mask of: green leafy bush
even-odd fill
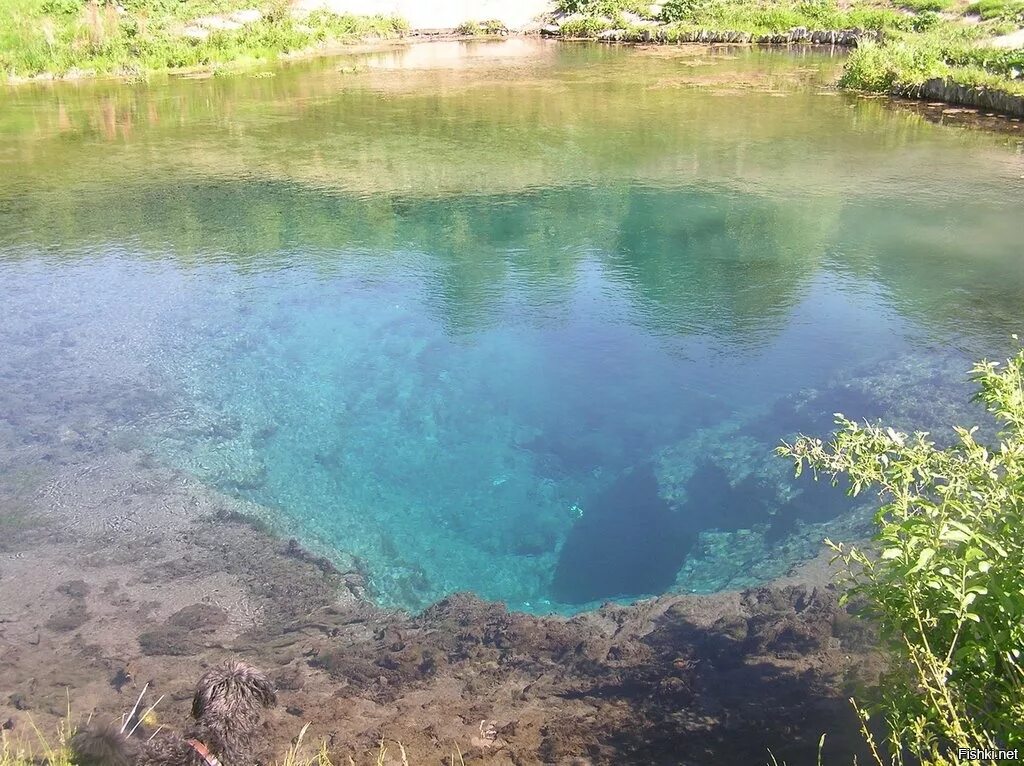
[[[66,16],[78,15],[82,11],[85,4],[83,0],[44,0],[41,6],[41,12],[47,15]]]
[[[630,12],[645,17],[650,17],[650,9],[651,3],[646,0],[560,0],[556,5],[557,9],[565,13],[578,13],[590,16],[602,16],[613,17],[624,12]]]
[[[666,0],[662,8],[661,18],[668,22],[693,22],[708,16],[713,16],[725,4],[720,0]]]
[[[925,32],[937,28],[941,22],[941,18],[935,11],[925,10],[917,13],[911,21],[911,28],[916,32]]]
[[[913,34],[897,34],[888,36],[882,44],[864,43],[852,52],[845,65],[839,83],[842,87],[875,92],[889,92],[897,85],[913,85],[935,77],[948,78],[960,84],[992,88],[1012,93],[1024,93],[1024,51],[1017,49],[998,49],[979,44],[979,36],[985,33],[979,25],[954,27],[940,26]]]
[[[839,3],[835,0],[801,0],[797,5],[798,10],[806,16],[811,18],[822,17],[828,18],[836,14],[839,10]]]
[[[612,24],[602,18],[590,17],[578,19],[567,22],[561,26],[560,31],[562,37],[573,39],[588,39],[596,37],[601,32],[607,29],[613,28]]]
[[[495,35],[507,34],[508,30],[502,21],[495,19],[480,21],[468,21],[461,24],[453,30],[456,34],[468,36]]]
[[[978,440],[977,429],[955,427],[955,444],[939,449],[924,432],[907,435],[879,425],[860,425],[839,415],[834,439],[827,445],[817,438],[801,437],[778,451],[794,459],[798,472],[807,465],[817,474],[848,477],[854,494],[869,488],[878,490],[883,503],[876,516],[875,545],[867,549],[831,544],[847,567],[852,593],[864,600],[897,657],[892,678],[883,685],[883,704],[896,752],[901,744],[927,764],[950,764],[949,749],[1024,746],[1024,467],[1024,354],[1023,350],[1002,366],[985,362],[976,365],[972,375],[979,388],[978,398],[999,423],[1000,431],[991,445]]]

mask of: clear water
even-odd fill
[[[559,46],[515,39],[506,43],[422,45],[226,78],[24,88],[0,95],[0,380],[1,446],[66,433],[89,434],[94,449],[138,448],[258,507],[282,531],[339,558],[354,554],[379,602],[417,610],[449,592],[468,589],[521,610],[573,612],[600,602],[675,590],[711,591],[771,578],[816,551],[824,534],[858,535],[864,521],[839,491],[790,479],[790,467],[770,453],[781,437],[828,428],[834,411],[934,429],[953,417],[971,418],[963,376],[975,357],[1007,353],[1024,316],[1024,159],[1018,138],[945,127],[828,89],[838,62],[822,54]]]

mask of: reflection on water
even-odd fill
[[[13,470],[26,446],[79,438],[93,450],[143,447],[155,457],[262,506],[273,524],[315,546],[357,555],[380,602],[418,608],[453,590],[468,589],[523,609],[571,611],[605,599],[680,589],[707,591],[757,582],[814,553],[824,534],[855,535],[862,519],[840,493],[792,477],[770,450],[783,435],[828,429],[833,411],[931,429],[966,416],[963,374],[975,356],[1003,353],[1020,322],[1024,272],[1018,245],[1024,202],[1020,148],[1008,138],[950,131],[826,89],[836,61],[819,55],[692,49],[627,50],[514,41],[498,44],[448,44],[389,49],[235,77],[126,86],[101,83],[10,91],[0,103],[0,412],[0,461]]]

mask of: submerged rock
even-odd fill
[[[183,608],[171,615],[167,620],[169,624],[180,627],[186,630],[211,630],[228,622],[228,614],[223,608],[207,604],[194,604]]]
[[[201,644],[192,638],[191,632],[185,628],[177,626],[169,625],[139,635],[138,640],[142,653],[149,656],[158,655],[181,656],[193,654],[201,648]]]
[[[69,607],[54,613],[45,623],[45,627],[50,630],[57,632],[70,632],[76,630],[87,622],[91,616],[87,610],[83,602],[77,601]]]
[[[63,583],[57,587],[57,591],[73,599],[84,599],[89,593],[91,589],[89,585],[83,580],[74,580]]]

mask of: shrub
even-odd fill
[[[845,65],[839,83],[842,87],[877,92],[888,92],[896,85],[916,84],[932,77],[948,77],[961,84],[997,88],[1011,93],[1024,92],[1020,79],[1024,70],[1024,52],[1020,49],[998,49],[978,44],[978,37],[985,33],[977,25],[960,27],[940,26],[917,35],[892,35],[882,45],[865,43],[851,54]]]
[[[587,17],[586,18],[578,19],[567,22],[561,26],[560,31],[562,37],[578,39],[587,39],[596,37],[601,32],[607,29],[613,28],[609,22],[601,18]]]
[[[936,54],[934,61],[927,61],[910,46],[899,43],[884,45],[865,43],[852,52],[845,65],[839,81],[840,87],[875,92],[889,92],[894,85],[923,80],[936,73],[936,68],[941,67],[941,61]]]
[[[496,19],[491,19],[483,21],[468,21],[461,24],[453,30],[456,34],[468,36],[491,35],[498,35],[507,34],[508,30],[504,23]]]
[[[1024,546],[1024,357],[1024,350],[1001,366],[985,362],[975,365],[972,376],[979,388],[978,398],[1001,426],[995,442],[987,445],[977,439],[977,429],[956,427],[954,445],[940,449],[922,433],[907,435],[879,425],[860,425],[839,414],[834,438],[827,446],[820,439],[803,436],[778,451],[794,459],[798,472],[805,466],[833,477],[847,475],[854,495],[869,487],[878,490],[883,503],[875,518],[877,527],[874,545],[867,549],[830,543],[845,564],[851,591],[866,602],[870,615],[877,620],[897,659],[890,681],[883,685],[883,704],[896,753],[902,744],[927,764],[946,764],[949,748],[1013,748],[1024,744]]]
[[[845,28],[857,28],[877,31],[898,30],[906,30],[912,28],[913,19],[890,9],[865,7],[854,7],[841,15],[841,26]]]
[[[85,4],[82,0],[44,0],[40,8],[41,12],[47,15],[66,16],[73,16],[78,14],[82,11]]]
[[[650,9],[651,3],[646,0],[561,0],[556,4],[557,9],[565,13],[578,13],[589,16],[602,16],[613,17],[624,12],[631,12],[644,17],[650,17]]]
[[[937,12],[926,10],[916,14],[911,23],[913,31],[918,32],[925,32],[937,28],[941,21]]]
[[[662,8],[661,17],[666,22],[701,22],[707,18],[721,15],[724,8],[724,2],[720,0],[666,0]]]

